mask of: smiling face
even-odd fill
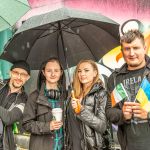
[[[52,85],[57,86],[58,82],[59,81],[62,74],[61,68],[58,62],[56,61],[51,61],[47,63],[44,70],[42,71],[44,76],[45,76],[46,80],[46,84],[50,86]]]
[[[14,68],[14,69],[10,71],[10,77],[11,75],[10,82],[10,87],[14,88],[19,89],[23,86],[30,77],[27,72],[26,70],[19,68]]]
[[[145,59],[146,49],[141,40],[137,38],[136,39],[131,42],[132,43],[127,43],[123,42],[122,45],[122,50],[123,56],[128,66],[129,71],[130,70],[134,70],[139,69],[145,66]]]
[[[90,86],[92,83],[97,74],[97,72],[90,63],[86,62],[84,62],[80,64],[78,68],[78,76],[79,80],[83,85],[84,86]]]

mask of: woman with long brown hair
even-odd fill
[[[71,101],[68,107],[67,113],[68,125],[69,145],[68,147],[72,150],[92,150],[101,149],[102,147],[102,134],[105,132],[106,128],[106,124],[105,107],[107,98],[105,90],[103,86],[103,84],[99,77],[98,68],[95,62],[91,60],[83,60],[78,63],[78,64],[74,73],[73,82],[73,89],[74,93],[71,99]]]
[[[23,125],[27,132],[31,133],[29,148],[31,150],[63,150],[64,143],[63,122],[63,118],[58,120],[53,114],[53,110],[61,110],[61,113],[64,107],[64,101],[66,97],[65,86],[65,78],[63,69],[58,59],[56,58],[51,58],[43,63],[40,70],[39,75],[38,82],[38,86],[36,90],[30,94],[29,98],[25,107],[23,123]]]

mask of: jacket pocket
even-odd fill
[[[37,115],[36,113],[37,120],[45,122],[45,121],[49,121],[52,120],[52,115],[49,107],[44,106],[42,105],[38,105],[37,110]]]
[[[42,105],[38,105],[37,110],[37,116],[44,115],[42,114],[48,113],[50,108],[47,107]]]

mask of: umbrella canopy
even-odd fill
[[[30,8],[28,4],[27,0],[0,0],[0,31],[4,30],[11,27],[26,13]]]
[[[58,57],[65,68],[74,66],[82,59],[92,59],[97,61],[101,58],[110,50],[120,44],[118,39],[119,35],[119,25],[115,22],[108,18],[100,14],[79,11],[71,9],[62,8],[57,10],[41,15],[33,17],[28,20],[21,26],[12,39],[7,45],[4,50],[4,53],[0,57],[2,59],[12,62],[12,63],[17,60],[26,60],[30,65],[33,70],[38,70],[42,62],[46,60],[51,57]]]

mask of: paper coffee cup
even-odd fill
[[[52,114],[56,121],[62,121],[62,112],[63,112],[62,108],[56,108],[52,109]]]

